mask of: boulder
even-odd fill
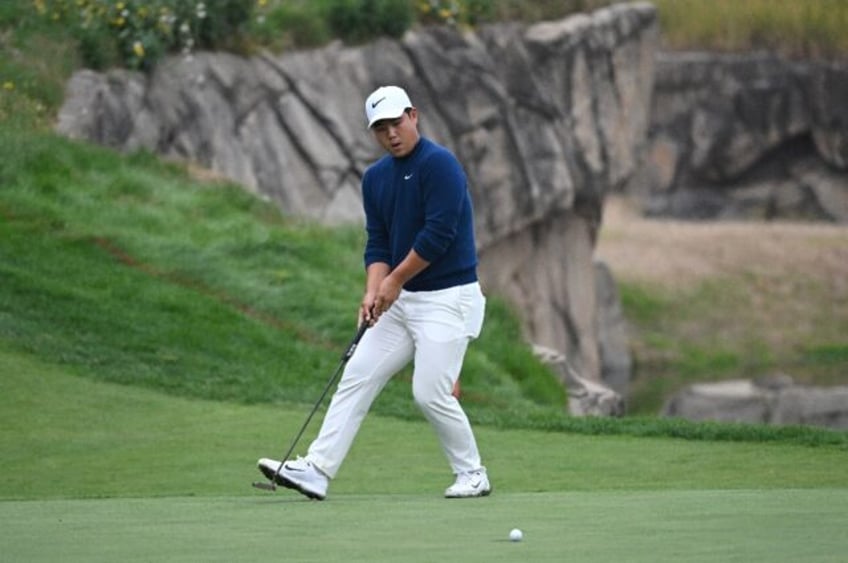
[[[662,410],[662,416],[678,417],[696,421],[718,421],[748,423],[761,423],[777,425],[809,425],[848,430],[848,386],[818,387],[795,384],[791,377],[781,374],[774,376],[758,380],[740,380],[695,384],[687,387],[677,393],[666,402]]]
[[[580,375],[571,364],[565,354],[543,346],[534,345],[533,349],[535,356],[555,371],[566,388],[568,395],[568,412],[573,416],[623,416],[625,412],[625,401],[621,394],[603,383]]]

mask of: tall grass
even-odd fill
[[[664,39],[669,47],[679,49],[707,49],[724,51],[771,50],[798,57],[835,57],[848,51],[848,2],[835,0],[654,0],[659,12]]]

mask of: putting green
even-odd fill
[[[310,502],[287,490],[272,494],[251,489],[249,482],[259,477],[254,459],[280,451],[302,422],[308,406],[263,405],[250,406],[181,399],[146,390],[96,382],[73,376],[22,354],[0,353],[0,560],[13,562],[244,561],[284,560],[297,561],[841,561],[848,552],[848,479],[844,448],[588,435],[475,428],[495,490],[490,498],[448,501],[439,496],[452,479],[432,432],[424,422],[369,416],[325,503]],[[512,527],[524,530],[524,541],[512,544],[506,537]]]
[[[0,502],[0,537],[5,561],[245,561],[278,560],[301,561],[594,561],[840,561],[848,551],[848,490],[813,490],[726,490],[494,494],[490,498],[455,501],[421,495],[338,495],[325,502],[308,501],[288,491],[239,497],[22,501]],[[516,526],[524,531],[523,542],[509,542],[508,531]]]

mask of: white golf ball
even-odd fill
[[[510,531],[509,536],[510,541],[517,542],[521,541],[523,538],[523,534],[521,530],[516,528]]]

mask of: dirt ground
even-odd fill
[[[619,280],[655,283],[670,288],[686,288],[706,279],[746,272],[777,284],[799,273],[820,283],[832,293],[832,299],[848,300],[848,225],[777,222],[765,223],[743,222],[690,222],[642,218],[627,199],[609,198],[605,207],[601,233],[596,250],[597,257],[606,262]]]

